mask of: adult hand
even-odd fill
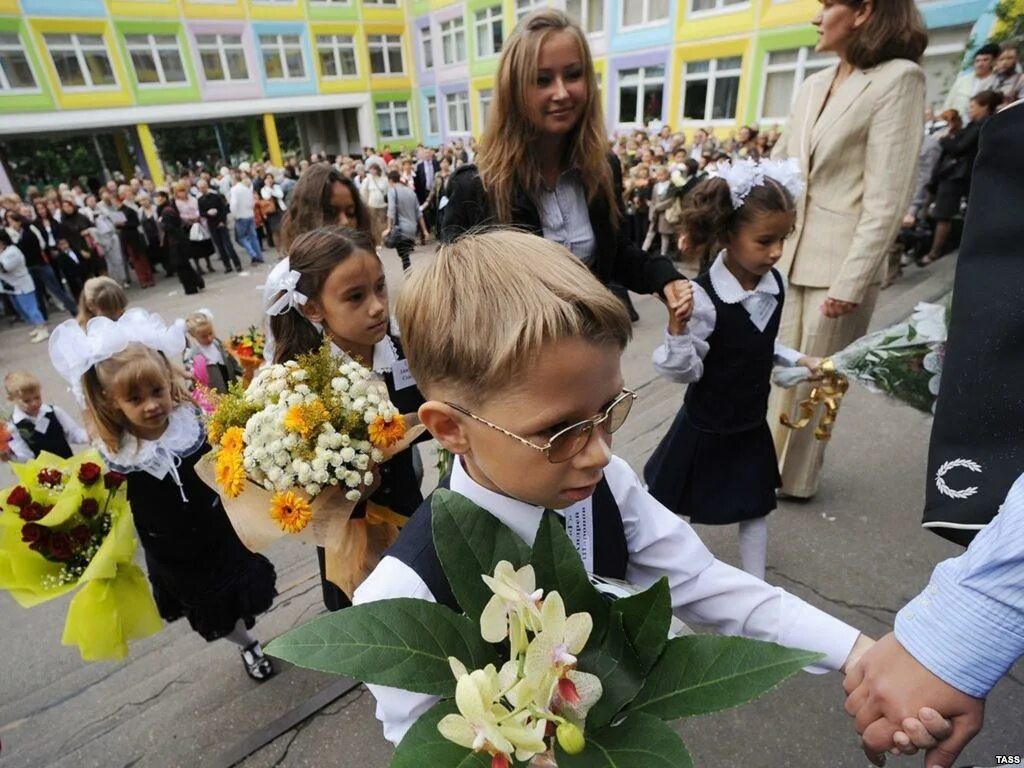
[[[821,306],[820,311],[826,318],[835,319],[852,312],[857,308],[858,304],[830,298],[826,298],[825,302]]]
[[[984,701],[970,696],[947,684],[918,662],[891,633],[880,640],[847,670],[844,688],[847,693],[846,710],[855,720],[855,728],[862,737],[862,746],[866,755],[877,763],[879,757],[887,750],[904,746],[906,737],[896,740],[896,733],[906,730],[903,721],[917,717],[924,707],[930,707],[951,721],[952,730],[926,751],[925,768],[950,768],[961,751],[981,728],[984,715]],[[931,730],[929,717],[921,720]]]
[[[693,310],[693,293],[692,286],[688,280],[678,279],[665,285],[663,291],[668,307],[678,320],[685,322],[689,320]]]
[[[910,214],[906,214],[902,220],[902,226],[905,228],[909,228],[915,226],[916,221],[916,217]]]

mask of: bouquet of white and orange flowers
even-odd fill
[[[206,481],[223,493],[228,514],[242,541],[254,551],[285,534],[304,535],[329,549],[328,577],[346,591],[353,589],[376,562],[377,555],[398,535],[392,519],[361,518],[349,520],[354,507],[372,491],[376,483],[375,466],[406,447],[423,429],[406,427],[416,416],[402,416],[389,399],[386,385],[358,362],[334,359],[327,343],[321,349],[288,362],[264,367],[245,390],[237,384],[219,399],[208,423],[208,437],[213,449],[207,461],[197,468]]]

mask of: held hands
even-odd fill
[[[821,313],[826,317],[832,319],[836,319],[852,312],[857,308],[858,304],[830,298],[826,298],[820,309]]]
[[[925,768],[950,768],[962,750],[981,728],[984,716],[984,701],[965,694],[944,682],[919,663],[890,633],[861,655],[848,661],[844,688],[847,693],[846,710],[855,720],[855,728],[861,736],[864,752],[877,766],[883,763],[886,750],[913,754],[919,748],[926,749]]]
[[[677,322],[682,323],[683,330],[692,315],[693,309],[693,291],[691,283],[684,279],[679,279],[665,285],[663,289],[664,297],[670,312]]]

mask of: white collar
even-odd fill
[[[186,403],[177,407],[171,412],[165,432],[155,440],[143,440],[127,433],[123,435],[118,450],[112,453],[102,445],[101,450],[111,467],[120,472],[140,470],[145,471],[158,479],[162,479],[171,473],[180,488],[181,483],[177,473],[177,465],[182,457],[188,456],[195,452],[205,441],[205,431],[194,406]]]
[[[390,372],[395,364],[399,359],[397,349],[389,334],[385,334],[384,338],[375,344],[373,348],[372,370],[376,373],[383,374]],[[355,359],[332,341],[331,350],[333,356],[353,361]]]
[[[545,509],[484,488],[471,478],[463,466],[459,456],[455,456],[450,482],[450,489],[466,497],[496,518],[532,547]],[[555,510],[556,514],[564,517],[568,510]],[[578,503],[585,504],[589,500]]]
[[[717,256],[709,271],[709,278],[716,294],[725,304],[734,304],[739,303],[756,294],[765,294],[777,297],[779,292],[778,282],[771,271],[762,276],[757,286],[751,291],[746,290],[724,264],[725,251],[723,250]]]
[[[53,408],[49,405],[44,403],[36,416],[30,416],[26,413],[18,406],[13,407],[11,421],[16,424],[20,421],[27,419],[34,424],[42,417],[48,415],[53,412]]]

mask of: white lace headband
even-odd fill
[[[49,355],[54,368],[68,383],[78,402],[83,403],[81,380],[84,374],[97,364],[124,350],[130,343],[138,343],[162,353],[173,363],[180,363],[186,346],[185,321],[177,318],[169,327],[160,316],[141,308],[130,308],[116,321],[103,317],[92,318],[83,330],[76,320],[66,320],[52,332],[49,342]]]
[[[264,287],[264,296],[276,296],[279,292],[283,292],[265,311],[267,315],[278,315],[294,309],[298,310],[302,306],[308,301],[308,297],[304,294],[297,290],[297,284],[302,274],[295,270],[291,270],[269,281]]]
[[[799,162],[795,157],[783,161],[767,160],[756,161],[749,159],[742,160],[732,163],[722,163],[718,165],[717,174],[728,183],[734,210],[742,207],[746,198],[755,187],[764,185],[766,178],[771,178],[783,186],[796,199],[803,193],[804,187],[803,177]]]

